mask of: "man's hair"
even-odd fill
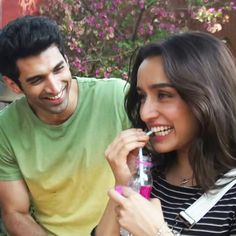
[[[64,57],[64,47],[62,37],[60,33],[59,28],[56,22],[44,16],[24,16],[14,20],[8,24],[1,30],[0,35],[0,73],[10,78],[18,84],[19,84],[19,70],[16,64],[17,60],[21,58],[25,58],[29,56],[37,55],[52,45],[56,45]]]
[[[236,67],[232,55],[222,41],[209,34],[201,32],[189,32],[187,33],[173,35],[163,42],[150,44],[143,47],[139,50],[135,59],[130,77],[130,89],[126,98],[126,109],[134,127],[146,128],[139,115],[140,102],[136,87],[138,70],[142,62],[147,58],[160,56],[162,60],[165,72],[170,82],[191,109],[199,124],[199,134],[192,143],[189,156],[197,183],[205,190],[215,186],[214,184],[219,175],[236,166]],[[164,161],[162,166],[168,166],[175,160],[176,152],[162,154],[168,163]]]

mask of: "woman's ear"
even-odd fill
[[[2,78],[8,88],[15,93],[18,94],[22,93],[22,91],[18,85],[11,79],[5,76],[2,77],[4,78]]]

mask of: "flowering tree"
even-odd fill
[[[127,78],[129,59],[132,53],[135,48],[148,42],[163,38],[171,33],[188,30],[190,21],[200,21],[208,31],[213,32],[221,30],[222,25],[229,20],[228,12],[235,9],[235,3],[231,1],[207,0],[139,0],[47,0],[45,5],[41,4],[40,14],[49,16],[55,19],[59,24],[67,42],[66,49],[73,70],[77,75],[84,76],[107,77],[118,77]]]

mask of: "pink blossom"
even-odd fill
[[[114,33],[114,28],[112,27],[108,27],[107,32],[110,33]]]
[[[76,51],[79,55],[82,51],[82,49],[78,47],[77,46]]]
[[[85,19],[86,23],[87,23],[92,26],[93,25],[95,24],[95,17],[93,16],[87,16]]]
[[[102,32],[99,32],[98,35],[100,39],[104,39],[105,38],[105,34],[102,30]]]
[[[106,71],[105,71],[103,75],[104,75],[104,78],[110,78],[110,73]]]
[[[100,73],[100,69],[98,67],[95,72],[95,76],[98,77],[99,77]]]
[[[144,9],[145,7],[145,1],[144,0],[140,0],[139,3],[139,5],[140,9]]]
[[[115,6],[117,6],[122,3],[122,0],[112,0],[112,4]]]
[[[209,8],[208,11],[212,13],[215,11],[215,8]]]
[[[94,9],[100,10],[98,9],[103,9],[103,4],[100,0],[99,2],[93,4]]]
[[[144,27],[142,26],[138,29],[140,30],[138,30],[141,35],[144,35],[145,31]]]
[[[100,23],[96,23],[98,24],[95,24],[95,26],[97,29],[101,28],[101,24]]]

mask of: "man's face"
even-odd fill
[[[20,73],[19,79],[21,86],[21,90],[25,95],[27,99],[29,104],[38,117],[45,121],[50,123],[51,120],[55,120],[58,115],[62,120],[64,116],[68,115],[68,111],[73,112],[71,106],[75,108],[71,93],[72,88],[71,87],[72,81],[71,74],[69,69],[69,65],[56,46],[53,45],[48,48],[37,55],[27,57],[18,59],[16,63]]]

